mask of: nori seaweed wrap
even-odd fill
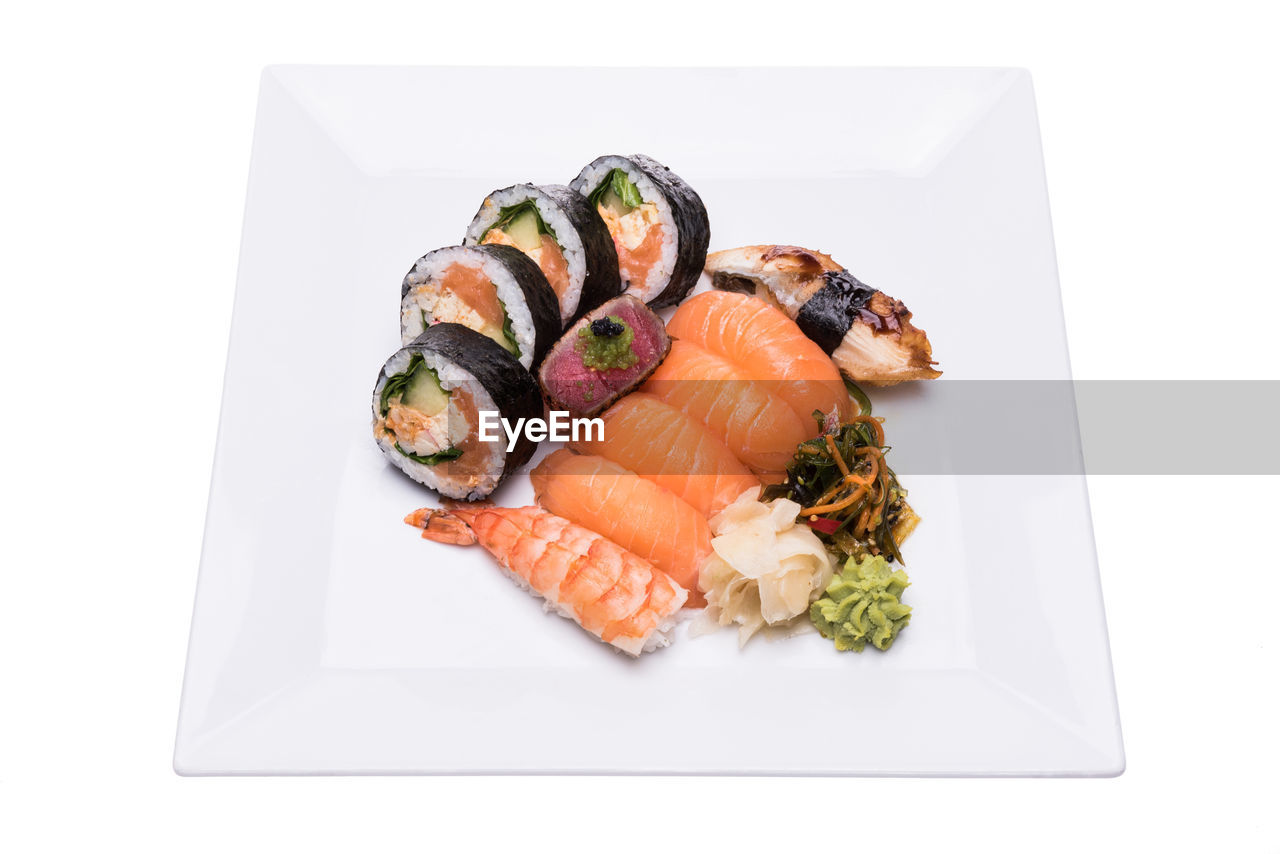
[[[452,322],[433,325],[387,360],[379,374],[372,397],[374,439],[389,462],[416,481],[454,499],[477,500],[488,496],[502,481],[530,459],[536,446],[522,431],[513,450],[507,452],[507,438],[501,426],[496,428],[497,442],[480,441],[481,413],[494,413],[514,425],[518,419],[540,418],[543,413],[542,397],[535,378],[502,346],[479,332]]]
[[[617,250],[622,281],[626,291],[656,309],[678,304],[696,284],[703,268],[710,239],[709,221],[704,204],[695,191],[669,168],[643,154],[628,156],[608,155],[592,160],[570,184],[572,189],[584,195],[605,221]]]
[[[493,192],[485,199],[467,230],[463,245],[507,245],[519,249],[537,263],[558,297],[563,327],[572,324],[577,318],[604,302],[622,293],[617,253],[605,222],[586,199],[566,186],[519,184]]]

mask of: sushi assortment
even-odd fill
[[[939,376],[928,339],[901,302],[863,283],[824,253],[788,245],[746,246],[708,254],[711,224],[699,195],[669,168],[645,155],[606,155],[592,160],[568,185],[519,183],[489,193],[467,227],[462,244],[426,252],[400,284],[400,347],[381,367],[372,396],[373,436],[389,465],[442,496],[443,506],[417,509],[404,519],[434,543],[463,546],[479,543],[515,582],[600,641],[632,657],[667,645],[679,620],[700,613],[693,634],[736,624],[742,642],[763,629],[817,628],[841,649],[888,648],[907,621],[908,607],[872,591],[881,563],[893,563],[894,598],[906,587],[901,545],[920,521],[887,461],[883,427],[858,384],[884,385]],[[507,508],[490,502],[496,488],[533,460],[540,436],[508,431],[509,444],[485,436],[487,418],[518,424],[541,420],[549,410],[599,427],[574,434],[527,472],[537,505]]]

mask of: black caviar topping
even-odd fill
[[[625,326],[621,323],[615,321],[608,317],[603,317],[592,321],[590,325],[592,333],[597,337],[611,338],[622,334],[625,330]]]

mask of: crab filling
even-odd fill
[[[459,410],[470,403],[468,393],[464,388],[450,392],[442,387],[435,371],[428,367],[420,354],[413,354],[405,371],[388,378],[381,395],[379,433],[390,437],[399,452],[421,464],[432,465],[461,456],[450,430],[450,403]]]

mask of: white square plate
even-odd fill
[[[400,519],[435,497],[384,464],[370,436],[368,400],[378,367],[397,346],[399,283],[414,259],[431,249],[459,241],[480,200],[492,189],[521,181],[565,183],[598,153],[643,151],[670,165],[701,193],[712,219],[712,250],[754,242],[817,245],[911,306],[951,379],[1069,379],[1069,367],[1031,81],[1021,70],[604,70],[279,67],[263,75],[220,427],[175,755],[182,774],[535,772],[925,775],[1115,775],[1124,762],[1084,477],[912,475],[905,483],[925,520],[907,546],[914,620],[889,653],[838,654],[817,634],[737,648],[735,632],[687,640],[636,661],[613,653],[509,583],[481,549],[451,549],[422,541]],[[892,434],[894,419],[930,418],[927,389],[875,398]],[[520,474],[495,497],[509,505],[531,501],[528,479]],[[1018,318],[990,338],[983,306],[994,304]]]

